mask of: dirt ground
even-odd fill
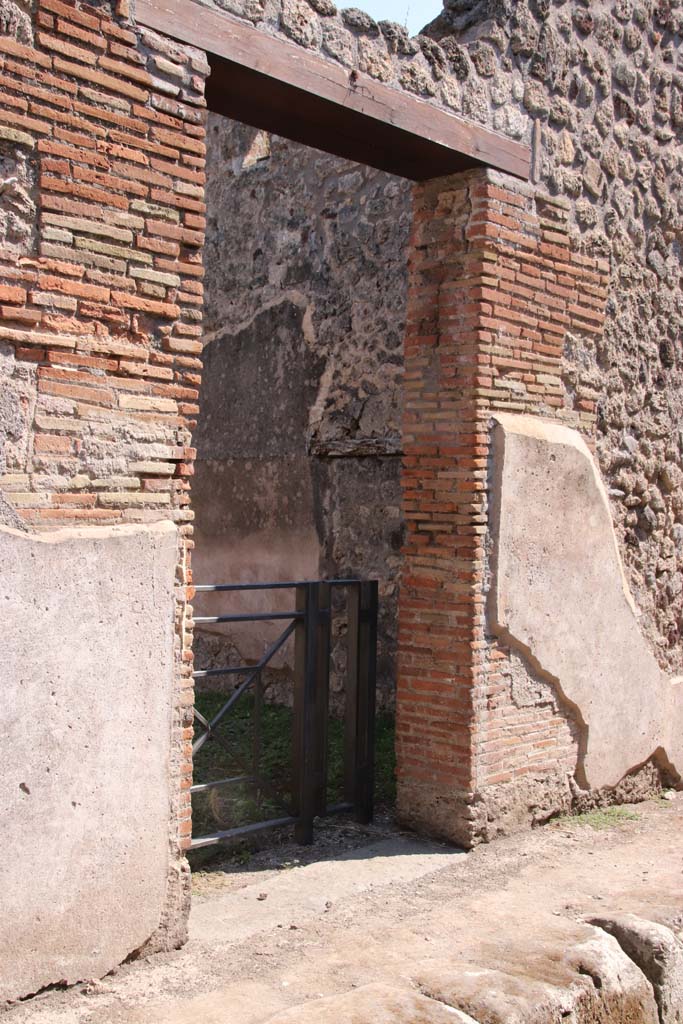
[[[290,1020],[287,1009],[380,983],[420,992],[449,976],[456,986],[479,971],[523,972],[546,985],[558,985],[567,950],[591,943],[595,930],[585,920],[596,915],[629,912],[669,926],[683,939],[683,794],[628,807],[623,818],[593,819],[600,829],[571,818],[465,853],[396,832],[387,818],[366,829],[336,821],[323,826],[317,845],[305,851],[286,841],[252,855],[245,864],[229,861],[195,873],[190,942],[181,950],[125,965],[104,980],[46,993],[6,1011],[7,1024],[250,1024]],[[310,1019],[351,1021],[351,1016],[326,1016],[324,1008]],[[372,1020],[432,1020],[426,1017],[377,1017]]]

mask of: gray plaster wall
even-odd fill
[[[379,670],[383,701],[392,702],[395,673],[397,576],[402,535],[400,508],[400,393],[410,215],[409,184],[212,115],[208,130],[206,287],[203,383],[195,442],[198,453],[193,489],[196,546],[193,563],[195,581],[264,580],[360,575],[380,578],[382,609]],[[251,627],[231,636],[244,657],[254,658],[270,637],[267,627]],[[200,666],[217,656],[216,639],[197,633],[195,652]],[[198,614],[219,605],[196,600]],[[336,663],[343,669],[343,645],[336,649]],[[222,651],[232,658],[232,645]]]
[[[2,820],[0,947],[0,1002],[21,997],[52,984],[102,976],[149,941],[165,914],[171,862],[171,742],[174,677],[174,593],[178,530],[171,522],[154,525],[68,530],[33,536],[0,526],[0,675],[3,697],[0,713]]]

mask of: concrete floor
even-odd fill
[[[351,1024],[440,1021],[469,1019],[451,1007],[467,1010],[481,1024],[565,1020],[650,1021],[651,1007],[618,1015],[594,1003],[619,988],[630,998],[651,1001],[651,990],[611,937],[585,922],[592,916],[627,912],[667,925],[683,939],[683,793],[671,801],[656,800],[630,808],[637,817],[599,831],[567,820],[466,853],[404,837],[380,839],[334,858],[281,870],[267,869],[222,876],[198,876],[189,943],[178,952],[127,965],[108,978],[67,991],[51,992],[7,1011],[6,1024],[251,1024],[337,1021]],[[547,1003],[549,1009],[536,1018],[531,1010]]]

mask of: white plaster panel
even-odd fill
[[[171,522],[148,527],[120,527],[62,531],[36,537],[0,527],[0,676],[3,700],[0,707],[2,842],[0,865],[0,1001],[26,995],[48,984],[102,976],[142,944],[158,926],[164,902],[169,861],[169,767],[173,686],[174,582],[178,532]]]
[[[530,417],[499,414],[494,429],[494,578],[490,611],[493,630],[524,653],[554,683],[584,726],[584,747],[580,755],[586,783],[592,788],[615,785],[631,770],[662,750],[680,773],[683,768],[683,687],[662,672],[638,625],[637,612],[626,583],[606,492],[593,458],[581,435],[572,429]]]

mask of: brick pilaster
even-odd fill
[[[607,265],[571,252],[565,207],[521,183],[484,170],[416,186],[414,227],[411,242],[405,389],[403,496],[407,529],[400,601],[400,619],[397,742],[400,814],[406,821],[469,846],[476,838],[474,803],[482,786],[513,778],[512,764],[530,765],[523,732],[501,744],[488,716],[493,689],[500,685],[502,662],[508,655],[486,631],[489,442],[491,413],[498,409],[564,419],[589,432],[593,429],[595,408],[568,406],[561,377],[561,359],[567,326],[599,332],[605,303]],[[552,733],[552,723],[541,723],[542,739]]]

